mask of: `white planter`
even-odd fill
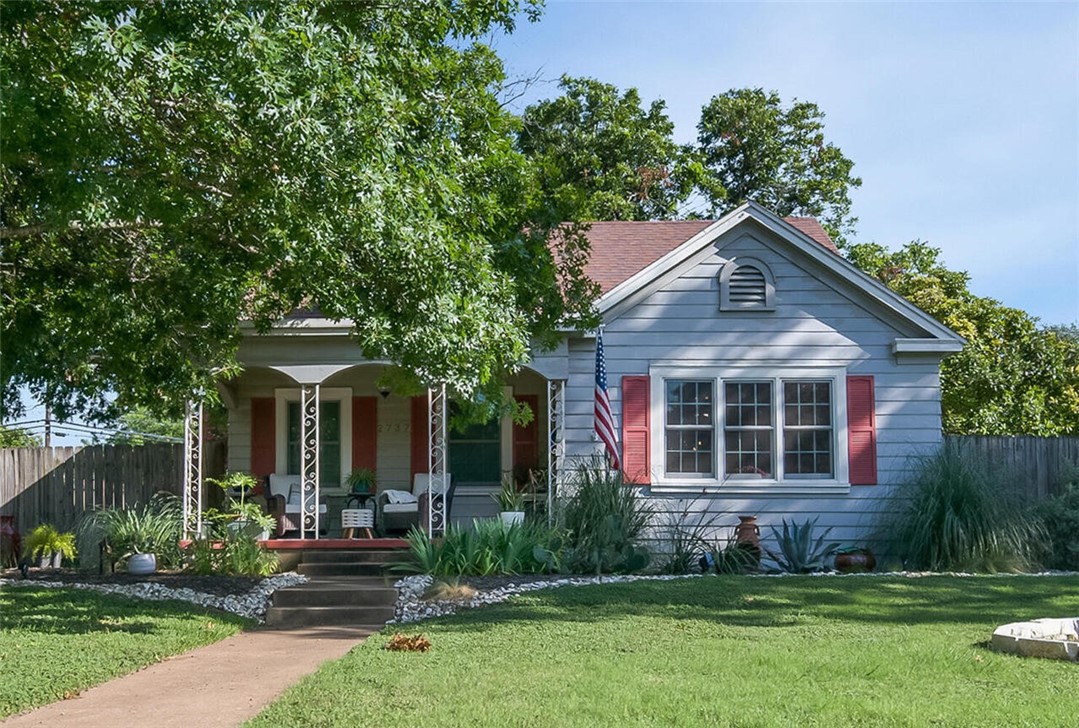
[[[231,532],[248,536],[264,541],[269,539],[269,533],[268,529],[263,529],[256,523],[252,521],[233,521],[226,526]]]
[[[132,574],[139,575],[147,575],[156,572],[156,558],[155,554],[149,553],[150,554],[135,553],[130,556],[127,561],[127,571]]]
[[[523,523],[525,516],[525,512],[521,511],[502,511],[500,515],[503,526],[508,527],[517,524]]]

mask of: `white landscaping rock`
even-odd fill
[[[17,586],[59,588],[63,587],[85,589],[156,601],[177,600],[233,613],[263,623],[273,592],[279,589],[307,582],[308,577],[290,572],[272,576],[265,579],[244,595],[218,596],[185,588],[170,588],[157,583],[115,584],[67,583],[30,580],[10,580],[0,579],[0,586]]]
[[[1026,656],[1079,661],[1079,617],[1073,618],[1046,618],[1002,625],[994,631],[991,640],[991,647],[996,651]]]

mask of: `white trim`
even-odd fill
[[[352,411],[351,400],[354,392],[351,387],[337,387],[333,388],[321,388],[319,402],[341,401],[341,451],[340,458],[342,482],[334,485],[320,483],[320,491],[325,494],[336,495],[347,493],[346,480],[352,468]],[[275,473],[287,476],[287,455],[288,403],[293,402],[300,403],[300,388],[276,388],[274,392],[275,400]]]
[[[819,265],[851,284],[854,288],[877,302],[907,322],[927,332],[930,338],[956,343],[961,347],[965,342],[960,336],[857,268],[839,255],[827,249],[798,229],[762,206],[752,202],[746,202],[651,264],[610,290],[596,301],[596,309],[602,317],[633,296],[661,284],[664,276],[704,251],[720,237],[748,220],[753,220],[810,258]]]
[[[774,366],[770,367],[724,366],[713,364],[699,367],[679,366],[652,366],[649,371],[651,420],[649,443],[652,466],[651,481],[656,492],[706,491],[734,495],[842,494],[849,492],[846,393],[846,368],[839,367]],[[780,381],[793,379],[827,381],[832,384],[833,446],[834,478],[810,479],[782,479],[783,457]],[[738,479],[720,477],[723,466],[723,436],[725,416],[721,385],[733,380],[773,382],[773,423],[775,468],[780,477],[765,479]],[[713,434],[714,472],[710,477],[679,474],[669,475],[665,473],[666,450],[665,445],[666,425],[665,382],[669,379],[710,380],[714,382],[714,411]]]
[[[961,341],[949,340],[914,338],[896,338],[892,344],[892,353],[897,354],[924,354],[928,353],[945,354],[954,353],[962,350],[963,346]]]

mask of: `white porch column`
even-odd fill
[[[187,400],[185,409],[184,430],[184,473],[182,503],[182,536],[185,541],[202,535],[202,487],[203,483],[202,446],[202,437],[203,409],[201,400]]]
[[[309,530],[314,533],[312,538],[319,539],[319,490],[320,408],[319,404],[320,384],[301,384],[300,418],[301,422],[301,455],[302,499],[300,533],[300,538],[305,539]]]
[[[548,525],[554,525],[554,505],[561,489],[561,482],[565,451],[565,380],[549,379],[547,383],[547,430],[548,436],[547,451],[548,455],[547,472],[547,503]]]
[[[448,525],[447,495],[447,443],[446,422],[448,411],[446,395],[446,387],[444,383],[437,389],[428,388],[428,435],[429,469],[427,534],[432,538],[437,531],[442,533]],[[441,499],[434,497],[436,493],[442,493]]]

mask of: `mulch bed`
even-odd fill
[[[49,582],[128,585],[142,583],[156,583],[173,589],[186,588],[216,596],[244,595],[263,580],[259,577],[221,576],[217,575],[201,575],[171,572],[164,572],[146,576],[133,575],[124,572],[102,575],[67,569],[45,569],[31,568],[27,577],[27,581],[44,581]],[[0,570],[0,578],[16,581],[21,580],[20,572],[16,569]]]

